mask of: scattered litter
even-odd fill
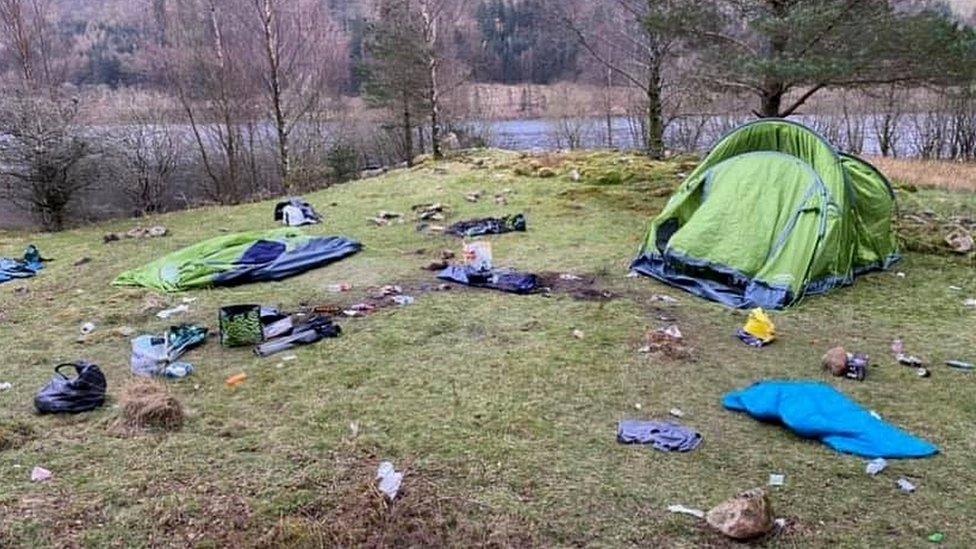
[[[195,297],[182,297],[181,302],[185,304],[190,304],[195,302],[199,298]]]
[[[405,306],[413,304],[415,302],[415,298],[411,296],[407,295],[397,295],[392,297],[392,301],[396,304],[400,306]]]
[[[828,350],[822,358],[822,364],[823,368],[829,371],[835,376],[842,376],[860,381],[864,380],[867,374],[867,370],[869,363],[869,359],[868,355],[860,353],[847,353],[843,347],[835,347]]]
[[[903,272],[898,272],[897,271],[896,276],[900,278],[905,278],[906,274]]]
[[[868,413],[873,417],[876,419],[882,419],[880,414],[878,413],[874,410],[869,410]]]
[[[385,285],[381,287],[376,297],[379,298],[398,295],[402,293],[402,288],[397,285]]]
[[[507,197],[503,195],[497,195],[494,197],[494,201],[496,205],[504,206],[508,204]]]
[[[154,335],[142,335],[131,340],[131,347],[130,368],[135,375],[147,377],[158,376],[175,377],[167,373],[167,367],[173,364],[185,353],[195,347],[205,343],[208,332],[208,328],[189,324],[182,324],[177,326],[171,326],[164,334]],[[172,374],[178,373],[180,369],[173,369]],[[192,366],[187,374],[192,373]]]
[[[386,226],[392,223],[403,223],[403,218],[402,214],[396,212],[381,210],[375,218],[368,219],[377,226]]]
[[[865,471],[868,475],[872,476],[876,476],[886,469],[888,465],[887,461],[883,458],[877,458],[872,460],[867,463]]]
[[[867,411],[835,388],[823,383],[782,381],[762,381],[744,389],[726,394],[721,402],[726,409],[747,413],[756,420],[783,425],[799,435],[818,439],[836,451],[871,458],[924,458],[938,453],[938,448],[870,415]]]
[[[761,488],[755,488],[741,493],[709,510],[705,517],[708,524],[717,531],[731,538],[740,540],[753,538],[768,533],[773,527],[773,511],[766,492]]]
[[[924,363],[920,358],[913,355],[909,355],[901,354],[896,357],[896,359],[900,364],[913,367],[919,367]]]
[[[665,452],[687,452],[696,449],[702,441],[702,434],[676,423],[652,421],[630,420],[623,420],[618,423],[617,441],[623,444],[650,444],[654,449]]]
[[[641,275],[637,272],[632,270],[631,272],[630,270],[626,276],[628,278],[637,278]]]
[[[769,477],[768,484],[771,486],[783,486],[785,483],[785,475],[781,474],[770,474]]]
[[[499,269],[488,271],[477,270],[467,266],[451,265],[436,276],[440,279],[465,285],[480,288],[492,289],[515,294],[530,294],[539,291],[539,279],[535,274],[516,271]]]
[[[228,387],[236,387],[244,383],[244,382],[248,377],[246,373],[241,373],[228,377],[225,382]]]
[[[919,367],[918,369],[917,367],[916,373],[917,377],[922,378],[927,378],[931,376],[931,372],[927,369],[923,367]]]
[[[89,411],[99,407],[104,403],[107,386],[106,378],[98,366],[84,361],[60,364],[55,369],[56,374],[47,385],[42,388],[35,397],[34,404],[39,413],[75,413]],[[74,369],[76,374],[74,378],[67,377],[61,370],[69,366]]]
[[[679,302],[679,300],[673,297],[667,295],[659,294],[653,294],[650,299],[653,302],[660,302],[670,304],[675,304]],[[628,275],[628,277],[633,277],[640,276],[635,272],[631,270],[631,274]]]
[[[256,355],[264,357],[303,345],[308,345],[319,341],[324,338],[338,337],[341,333],[341,328],[332,322],[330,317],[316,315],[303,320],[293,326],[289,325],[289,329],[276,337],[267,339],[255,347],[254,351]]]
[[[953,368],[965,371],[972,371],[976,366],[974,364],[967,362],[955,360],[950,360],[945,362],[946,365]]]
[[[261,306],[256,304],[244,304],[220,307],[218,314],[220,341],[224,347],[231,347],[257,345],[263,341],[264,337],[262,321],[263,311]]]
[[[581,175],[578,169],[572,169],[569,173],[569,179],[574,182],[577,182],[581,180]]]
[[[470,202],[475,203],[479,201],[484,191],[473,191],[475,192],[470,192],[464,195],[464,199]]]
[[[584,337],[584,332],[578,329],[574,329],[572,332],[572,336],[577,339],[582,340]]]
[[[125,337],[130,337],[135,334],[136,330],[129,326],[120,326],[113,331],[120,336]]]
[[[927,537],[927,541],[934,543],[941,543],[945,538],[944,534],[940,532],[936,532]]]
[[[967,254],[973,251],[976,246],[976,242],[974,242],[974,238],[971,232],[961,227],[958,227],[945,236],[945,241],[954,252],[960,254]]]
[[[560,280],[575,281],[582,280],[582,277],[579,276],[574,274],[568,273],[564,273],[559,275]]]
[[[298,357],[293,354],[289,354],[291,355],[286,355],[282,357],[281,358],[282,361],[292,361],[297,359]]]
[[[671,358],[682,359],[689,358],[691,355],[690,349],[683,344],[683,335],[679,328],[675,325],[666,326],[668,327],[650,331],[646,335],[646,344],[637,351],[644,353],[660,353]]]
[[[0,384],[0,392],[9,390],[13,387],[12,383],[8,382],[3,382],[1,383]]]
[[[120,240],[124,238],[132,239],[147,238],[156,238],[168,235],[168,229],[164,226],[158,225],[145,228],[143,227],[136,227],[123,233],[112,233],[106,234],[103,238],[103,242],[107,243]]]
[[[54,477],[51,471],[39,466],[35,466],[31,472],[31,482],[43,482],[51,480]]]
[[[292,198],[277,203],[274,210],[274,221],[280,222],[283,225],[293,227],[321,223],[322,218],[309,203],[299,198]]]
[[[167,378],[174,379],[179,379],[184,378],[192,374],[196,370],[191,364],[183,362],[175,362],[166,365],[162,372],[162,375]]]
[[[677,408],[673,408],[669,410],[669,414],[676,417],[682,417],[685,415],[683,411]]]
[[[634,407],[637,410],[641,410],[642,408],[642,404],[640,403],[636,403],[635,402]]]
[[[347,292],[352,289],[352,285],[348,283],[342,283],[338,284],[333,284],[328,286],[327,290],[332,293],[338,293]]]
[[[432,203],[418,204],[411,207],[411,208],[416,214],[416,219],[420,221],[430,220],[435,221],[440,221],[444,220],[446,215],[450,212],[450,208],[444,204],[437,202],[439,203]]]
[[[376,478],[379,482],[379,490],[386,496],[389,501],[393,501],[397,497],[403,478],[403,473],[395,470],[393,463],[384,460],[378,467]]]
[[[182,405],[170,391],[165,384],[148,380],[138,380],[123,389],[120,401],[124,423],[126,427],[141,429],[158,429],[170,431],[175,431],[182,427],[185,417],[185,413]]]
[[[963,289],[963,288],[958,286],[952,285],[951,284],[948,288],[952,291],[962,291]]]
[[[967,298],[963,303],[964,307],[971,308],[976,308],[976,298]]]
[[[471,237],[490,234],[502,234],[512,232],[522,232],[526,231],[526,219],[522,213],[498,218],[492,217],[467,220],[458,222],[448,227],[445,231],[449,234],[460,237]]]
[[[94,323],[90,322],[86,322],[80,326],[80,332],[82,335],[86,335],[90,334],[95,331],[96,327]]]
[[[904,493],[914,493],[916,490],[916,486],[905,478],[903,477],[898,479],[896,483],[898,488]]]
[[[755,308],[750,313],[746,323],[742,328],[737,331],[737,337],[746,344],[755,347],[762,347],[772,342],[776,339],[775,326],[773,322],[762,308]]]
[[[189,312],[189,306],[185,303],[169,309],[162,310],[156,313],[157,318],[162,319],[168,319],[173,316],[184,313]]]
[[[691,515],[701,519],[705,517],[705,512],[701,510],[687,507],[683,505],[678,504],[676,505],[670,505],[666,508],[669,512],[674,513]]]
[[[926,369],[920,367],[924,364],[922,359],[916,356],[906,354],[903,340],[899,339],[894,339],[891,345],[891,349],[897,362],[903,365],[917,368],[919,377],[929,377]],[[925,371],[925,375],[923,375],[923,370]]]
[[[343,315],[351,317],[361,317],[373,312],[376,308],[374,304],[364,303],[358,303],[343,311]]]

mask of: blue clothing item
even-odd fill
[[[22,260],[18,260],[5,257],[0,257],[0,284],[14,279],[29,278],[35,276],[43,267],[43,261],[38,250],[34,245],[29,245],[26,250]]]
[[[653,448],[665,452],[690,452],[699,446],[702,440],[702,434],[679,424],[668,422],[632,420],[623,420],[618,423],[618,429],[617,440],[623,444],[651,444]]]
[[[935,446],[911,435],[877,418],[846,396],[829,385],[817,382],[763,381],[741,390],[728,393],[723,399],[723,405],[729,410],[745,412],[757,420],[769,422],[780,422],[801,437],[817,439],[839,452],[852,454],[868,458],[914,458],[929,457],[939,452]]]

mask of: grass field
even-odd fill
[[[307,197],[327,219],[308,231],[361,239],[366,250],[340,263],[282,282],[194,292],[190,313],[178,319],[215,326],[219,305],[257,303],[293,308],[303,303],[354,303],[382,284],[400,283],[415,293],[416,304],[343,321],[343,336],[296,351],[297,360],[258,359],[247,349],[222,349],[215,339],[186,355],[198,372],[169,385],[190,416],[182,430],[122,437],[116,429],[119,393],[133,379],[128,366],[129,341],[114,331],[126,325],[142,333],[161,331],[167,324],[142,308],[147,291],[111,287],[114,275],[184,246],[227,231],[273,227],[270,203],[188,211],[140,221],[166,224],[171,237],[102,243],[104,233],[133,228],[131,219],[54,234],[0,233],[0,254],[18,254],[29,241],[55,260],[35,279],[0,285],[0,381],[14,384],[0,398],[0,546],[267,546],[271,545],[722,546],[729,543],[688,516],[667,513],[669,503],[707,508],[742,490],[765,485],[770,473],[786,474],[786,485],[770,490],[776,516],[788,519],[784,530],[758,542],[775,546],[921,546],[936,531],[953,547],[976,546],[976,377],[942,366],[944,359],[976,360],[976,311],[963,307],[964,298],[976,297],[976,271],[967,258],[909,252],[894,271],[862,277],[856,284],[774,315],[781,339],[762,351],[747,347],[732,337],[745,316],[645,279],[625,276],[648,221],[692,162],[656,163],[612,153],[524,158],[512,153],[480,152],[314,193]],[[824,380],[890,421],[939,445],[941,454],[931,459],[895,461],[877,478],[864,474],[864,461],[721,408],[723,393],[769,378]],[[420,269],[444,248],[459,249],[456,239],[417,231],[412,221],[379,228],[366,221],[381,209],[408,213],[412,204],[438,201],[453,205],[453,219],[525,211],[530,230],[492,238],[496,263],[538,272],[576,273],[616,298],[594,301],[562,291],[545,298],[468,290],[435,291],[433,274]],[[101,364],[109,380],[110,401],[102,410],[71,417],[35,416],[31,400],[57,363],[82,358]],[[615,423],[622,418],[667,418],[671,407],[685,411],[683,422],[704,434],[704,445],[690,454],[670,454],[615,443]],[[869,353],[874,365],[863,383],[825,376],[818,367],[821,354],[834,344]],[[689,360],[638,354],[645,332],[662,326],[661,316],[674,317],[694,351]],[[912,196],[912,204],[973,217],[976,195],[925,190]],[[376,465],[387,458],[406,471],[401,499],[387,506],[372,486]],[[890,359],[889,342],[900,335],[909,351],[930,361],[933,376],[925,380]],[[37,464],[53,471],[53,482],[31,483],[30,470]],[[913,495],[900,494],[894,482],[905,475],[919,487]],[[327,286],[346,281],[354,286],[349,294],[328,293]],[[86,320],[99,326],[82,344],[76,341]],[[232,390],[223,380],[242,371],[250,377]],[[487,198],[469,204],[463,194],[484,189]],[[507,188],[508,206],[496,206],[491,196]],[[675,296],[677,305],[654,301],[654,294]],[[580,182],[565,176],[576,165],[583,168]],[[537,178],[541,165],[557,175]]]

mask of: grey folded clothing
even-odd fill
[[[315,316],[304,322],[292,327],[289,332],[261,343],[254,348],[254,352],[259,356],[264,357],[302,345],[312,344],[326,337],[338,337],[341,332],[340,327],[332,322],[329,317]]]
[[[676,423],[652,421],[624,420],[619,422],[617,438],[619,443],[628,444],[650,444],[657,450],[668,452],[686,452],[691,451],[698,447],[702,440],[702,434]]]

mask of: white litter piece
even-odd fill
[[[568,273],[564,273],[559,275],[560,280],[574,281],[580,280],[583,279],[579,276],[574,274]]]
[[[771,486],[783,486],[785,483],[785,475],[781,474],[770,474],[768,484]]]
[[[636,271],[630,271],[627,276],[627,278],[636,278],[640,276]]]
[[[415,300],[412,296],[406,295],[395,295],[392,299],[394,303],[401,306],[405,306],[413,304]]]
[[[182,304],[178,306],[168,309],[163,310],[156,313],[157,318],[162,319],[167,319],[173,316],[184,313],[189,312],[189,306],[186,304]]]
[[[392,502],[398,494],[403,478],[403,473],[396,471],[392,462],[384,461],[379,465],[376,478],[379,482],[379,490]]]
[[[875,418],[876,419],[882,419],[881,416],[877,412],[873,410],[869,410],[869,414]]]
[[[11,389],[13,385],[9,382],[2,382],[4,383],[0,383],[0,391],[6,391]]]
[[[694,516],[698,518],[704,518],[706,513],[702,510],[687,507],[683,505],[678,504],[676,505],[670,505],[666,508],[669,512],[674,513],[685,514]]]
[[[897,485],[900,490],[905,493],[914,493],[916,490],[916,486],[905,478],[903,477],[897,480]]]
[[[635,402],[634,407],[637,410],[641,410],[642,408],[642,404],[640,403],[636,403]]]
[[[52,479],[53,475],[51,471],[39,466],[35,466],[31,472],[31,481],[36,482],[41,482],[48,481]]]
[[[888,462],[883,458],[877,458],[868,462],[865,470],[867,474],[871,476],[875,476],[879,474],[887,468]]]
[[[949,290],[956,291],[962,291],[963,289],[962,287],[951,285],[950,287],[949,285]]]
[[[185,304],[190,304],[194,302],[199,298],[196,297],[182,297],[181,302]]]
[[[343,283],[341,284],[332,284],[327,287],[328,291],[332,293],[338,293],[350,291],[353,287],[347,283]]]
[[[679,340],[683,339],[683,335],[677,325],[672,324],[663,329],[663,333],[675,339]]]
[[[684,412],[681,410],[677,408],[673,408],[669,410],[669,414],[676,417],[680,417],[679,418],[684,416]]]
[[[585,337],[584,332],[578,329],[573,329],[572,334],[574,338],[582,340]]]
[[[900,278],[903,278],[907,275],[903,272],[898,272],[897,271],[896,276]]]
[[[297,359],[297,356],[293,354],[289,354],[291,355],[286,355],[281,358],[282,361],[292,361]]]
[[[965,300],[964,299],[963,305],[968,308],[976,308],[976,298],[969,298]]]
[[[94,323],[90,322],[85,322],[87,323],[82,324],[80,328],[80,333],[83,335],[87,335],[95,331],[96,327]]]
[[[672,297],[667,295],[660,294],[656,294],[651,297],[651,301],[654,301],[671,304],[675,304],[678,303],[678,299]]]

